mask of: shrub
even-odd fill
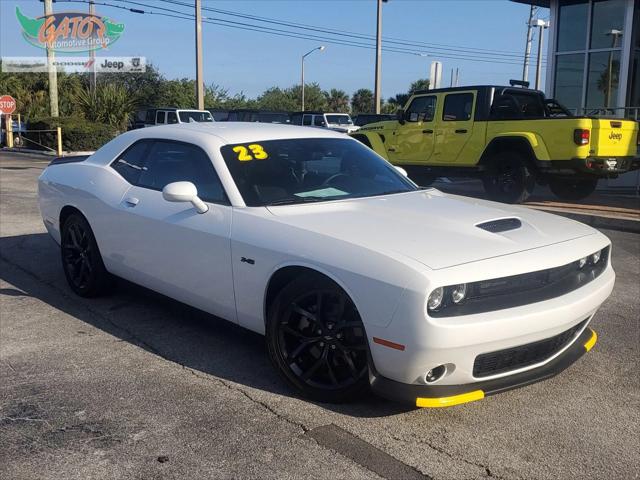
[[[55,149],[57,144],[56,133],[56,127],[61,127],[62,131],[62,148],[66,151],[89,151],[96,150],[116,136],[120,133],[115,127],[105,124],[91,122],[83,118],[75,117],[60,117],[54,118],[50,117],[31,122],[28,127],[29,131],[25,136],[26,138],[51,148]],[[37,145],[32,142],[27,141],[25,146],[30,147]],[[38,132],[38,130],[53,130],[48,132]]]

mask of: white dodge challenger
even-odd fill
[[[138,129],[116,138],[88,157],[54,159],[39,178],[39,205],[46,228],[60,246],[63,269],[71,289],[85,298],[105,293],[114,277],[120,277],[265,335],[269,356],[286,381],[306,397],[323,402],[347,401],[368,388],[385,397],[423,407],[453,406],[548,378],[565,369],[595,344],[597,334],[587,325],[613,289],[615,275],[610,262],[611,244],[605,236],[584,224],[534,210],[445,194],[433,188],[421,189],[366,146],[337,132],[295,126],[241,123],[191,124]]]

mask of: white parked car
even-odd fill
[[[271,360],[287,382],[311,399],[333,402],[348,400],[370,386],[379,395],[425,407],[454,405],[541,380],[560,372],[592,347],[597,336],[587,325],[613,289],[615,275],[610,262],[610,242],[604,235],[586,225],[535,210],[445,194],[433,188],[422,190],[362,143],[330,130],[270,124],[228,123],[194,123],[130,131],[116,138],[88,158],[55,160],[39,178],[39,204],[46,229],[61,246],[62,264],[71,289],[83,297],[104,293],[113,276],[121,277],[265,335]]]
[[[314,127],[325,128],[344,133],[351,133],[357,131],[360,127],[355,125],[349,114],[343,113],[304,112],[300,112],[291,114],[291,123],[295,125],[313,126]]]

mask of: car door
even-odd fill
[[[465,91],[445,94],[443,99],[442,114],[437,123],[433,163],[444,163],[448,164],[457,163],[465,146],[473,136],[474,122],[473,118],[475,102],[475,91]]]
[[[134,282],[188,304],[235,322],[235,304],[232,278],[230,236],[232,209],[211,160],[204,150],[193,144],[167,140],[146,141],[148,146],[142,154],[143,160],[119,157],[112,166],[132,185],[118,206],[118,221],[113,226],[117,233],[111,236],[119,272],[115,272]],[[172,203],[164,200],[161,188],[175,181],[191,181],[196,187],[200,198],[210,207],[205,214],[198,213],[191,203]],[[130,149],[139,148],[134,144]]]
[[[405,124],[399,124],[394,133],[393,144],[388,147],[389,158],[392,162],[418,164],[429,162],[434,149],[434,121],[437,104],[437,95],[427,95],[415,97],[405,111]]]

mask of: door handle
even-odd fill
[[[455,133],[459,134],[463,134],[468,132],[468,130],[466,129],[459,129],[455,130]]]
[[[423,133],[428,134],[432,134],[435,132],[431,129],[426,129],[421,132]]]
[[[134,197],[127,197],[124,201],[125,204],[130,207],[134,207],[139,203],[139,199]]]

